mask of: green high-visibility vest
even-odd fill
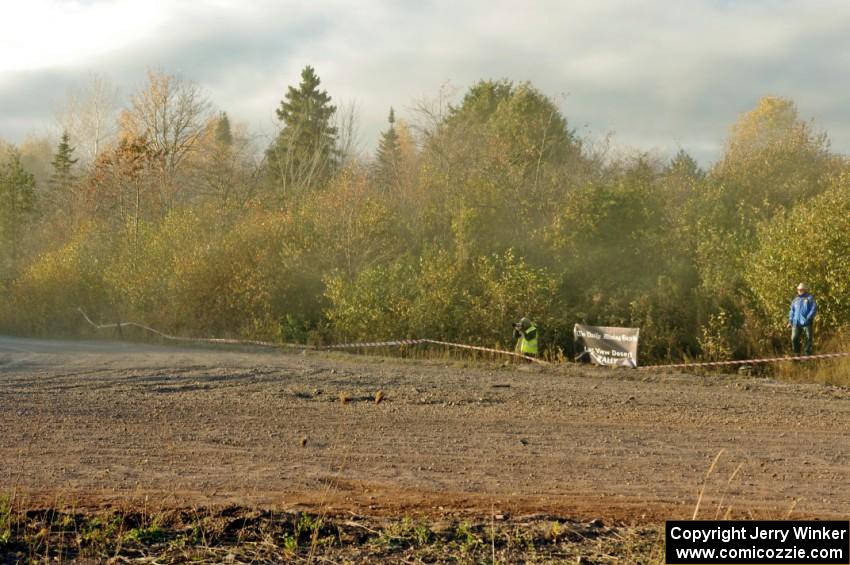
[[[536,330],[536,326],[532,325],[526,330],[524,330],[520,348],[521,353],[525,355],[538,355],[538,336]],[[529,340],[525,338],[525,334],[534,331],[534,338]]]

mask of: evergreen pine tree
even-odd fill
[[[698,189],[705,177],[705,173],[699,166],[695,159],[688,154],[684,149],[680,149],[661,175],[659,188],[667,201],[666,210],[676,222],[681,222],[686,203],[690,201],[697,195]]]
[[[269,176],[284,194],[319,186],[325,182],[334,171],[337,161],[337,128],[330,123],[337,108],[331,104],[331,97],[323,90],[319,90],[320,80],[311,66],[306,66],[301,74],[301,82],[297,89],[290,86],[276,113],[283,126],[277,138],[266,152],[266,163]]]
[[[401,151],[401,147],[398,134],[395,128],[395,118],[393,108],[390,108],[390,112],[388,118],[389,126],[387,130],[381,134],[376,156],[376,175],[380,184],[386,188],[396,186],[399,178],[399,170],[402,156]]]
[[[705,175],[694,158],[689,155],[684,149],[680,149],[672,160],[667,169],[667,174],[687,178],[701,180]]]
[[[215,132],[215,139],[218,144],[225,147],[231,146],[233,142],[232,132],[228,116],[223,111],[217,122]]]
[[[70,145],[70,136],[66,130],[62,136],[52,163],[53,170],[49,182],[50,186],[55,190],[67,191],[76,179],[72,172],[72,166],[77,163],[78,159],[73,157],[75,148]]]
[[[8,157],[6,162],[0,168],[0,247],[4,248],[9,255],[5,259],[10,259],[13,264],[17,261],[20,245],[23,239],[25,222],[35,209],[35,181],[34,176],[23,168],[20,154],[17,150],[13,150]]]
[[[222,112],[212,125],[213,139],[208,156],[209,162],[203,169],[202,173],[205,183],[205,194],[216,197],[222,205],[226,205],[235,191],[239,189],[241,184],[243,189],[248,188],[242,183],[237,182],[237,177],[241,169],[238,152],[229,119],[226,113]]]

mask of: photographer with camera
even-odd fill
[[[528,317],[523,317],[520,321],[514,324],[514,339],[518,340],[516,346],[515,351],[523,355],[533,357],[537,357],[538,353],[538,330]]]

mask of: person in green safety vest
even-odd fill
[[[533,357],[538,356],[538,330],[532,321],[528,317],[523,317],[520,321],[514,324],[514,338],[518,340],[515,349],[517,353]]]

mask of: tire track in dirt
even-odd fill
[[[718,465],[707,481],[700,517],[720,515],[782,517],[786,514],[823,517],[850,515],[850,393],[842,388],[777,383],[764,379],[596,369],[574,366],[545,368],[517,365],[472,368],[442,363],[362,358],[340,354],[297,354],[168,347],[102,342],[52,342],[4,338],[0,340],[0,462],[0,492],[16,489],[35,499],[64,499],[94,505],[144,497],[167,504],[235,503],[393,513],[437,513],[447,510],[487,513],[492,511],[568,513],[621,519],[691,517],[710,462],[723,449]],[[387,395],[379,405],[372,400],[379,389]]]

